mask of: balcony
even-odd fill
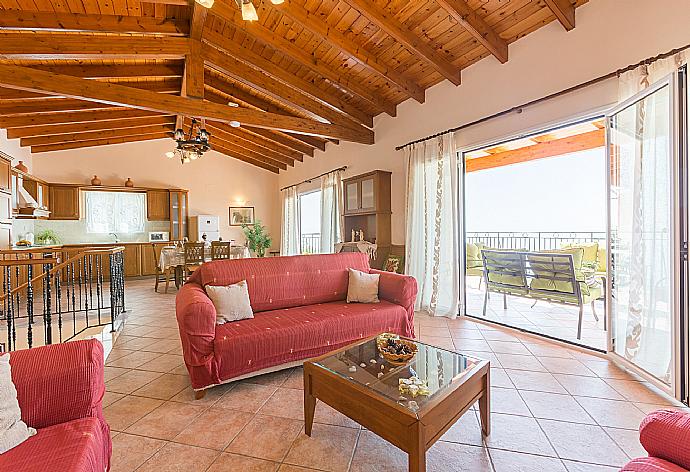
[[[300,239],[300,244],[301,254],[317,254],[321,252],[320,233],[302,233]]]

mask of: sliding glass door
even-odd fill
[[[611,321],[612,351],[649,374],[671,390],[676,376],[675,364],[677,348],[678,301],[679,233],[677,229],[678,199],[675,118],[675,77],[669,77],[619,105],[608,117],[609,189],[610,236],[609,245],[609,297]]]

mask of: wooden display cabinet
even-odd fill
[[[184,190],[170,190],[169,195],[170,234],[170,240],[181,240],[187,236],[188,206],[188,191]]]

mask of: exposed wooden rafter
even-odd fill
[[[469,6],[465,0],[436,0],[450,15],[454,19],[461,25],[485,47],[502,63],[508,62],[508,44],[473,10]]]
[[[59,124],[49,125],[8,128],[7,133],[8,138],[12,139],[43,136],[52,136],[64,134],[82,133],[86,132],[130,128],[137,128],[158,125],[171,125],[175,123],[174,118],[167,116],[161,116],[159,117],[150,117],[123,119],[105,120],[80,123]]]
[[[358,130],[335,124],[326,124],[315,121],[225,106],[208,102],[200,108],[198,102],[192,99],[145,91],[110,83],[103,83],[46,72],[24,67],[8,65],[0,65],[0,86],[73,98],[99,103],[143,109],[165,113],[181,114],[187,116],[194,116],[226,122],[238,121],[243,124],[252,126],[354,141],[369,144],[373,142],[373,132],[364,128]]]
[[[375,24],[382,30],[393,37],[424,60],[431,64],[447,79],[457,86],[461,83],[460,76],[460,70],[446,59],[443,55],[385,11],[379,8],[375,3],[370,0],[346,0],[347,3],[358,10]]]
[[[575,28],[575,6],[568,0],[545,0],[546,4],[566,30],[569,31]]]
[[[164,125],[156,125],[142,126],[134,128],[110,129],[102,129],[97,131],[93,131],[45,136],[38,136],[23,138],[20,139],[20,146],[33,146],[93,140],[99,139],[114,138],[147,134],[157,134],[175,131],[172,122]]]
[[[160,139],[164,139],[170,137],[170,133],[158,133],[160,134],[138,135],[114,138],[110,138],[54,144],[35,146],[31,147],[31,153],[40,153],[82,148],[124,143],[142,141],[146,141]]]

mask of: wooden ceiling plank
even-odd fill
[[[219,144],[215,144],[213,150],[225,155],[270,171],[274,173],[278,174],[280,170],[278,167],[271,165],[263,161],[257,160],[250,157],[245,156],[233,150]]]
[[[314,147],[308,145],[303,142],[293,138],[285,133],[263,129],[250,127],[243,127],[242,130],[254,135],[259,136],[309,156],[314,157]]]
[[[346,127],[351,127],[355,132],[360,129],[368,131],[350,118],[325,105],[313,99],[297,89],[289,86],[263,73],[209,45],[203,49],[204,61],[208,66],[220,72],[274,97],[279,100],[287,102],[314,115],[328,120],[332,123]]]
[[[325,151],[326,140],[325,140],[310,136],[301,136],[303,135],[298,136],[288,132],[287,134],[293,138],[301,141],[309,145],[318,150]]]
[[[108,104],[71,99],[51,98],[35,99],[28,101],[24,101],[12,102],[3,100],[0,104],[0,115],[5,116],[11,116],[41,114],[70,111],[101,109],[110,109],[114,106]]]
[[[106,65],[77,63],[75,64],[32,64],[31,67],[37,69],[51,72],[61,74],[90,79],[107,78],[145,78],[149,77],[164,78],[171,78],[182,77],[183,73],[183,66],[180,64],[167,64],[163,63],[153,64],[110,64]]]
[[[123,37],[119,36],[92,35],[87,38],[83,35],[77,34],[37,33],[11,33],[4,31],[0,33],[0,58],[5,59],[39,60],[50,59],[89,59],[109,57],[144,59],[176,59],[183,58],[189,51],[189,39],[180,37],[150,36],[152,37],[134,36]]]
[[[207,33],[208,40],[225,52],[229,53],[247,63],[295,88],[299,89],[347,114],[360,123],[369,127],[373,127],[373,117],[360,110],[332,92],[323,90],[313,83],[302,79],[252,51],[214,32]]]
[[[460,70],[449,62],[435,49],[392,16],[378,7],[375,3],[370,0],[345,0],[348,4],[360,11],[363,15],[374,23],[382,30],[426,61],[433,65],[442,75],[456,85],[460,85]]]
[[[189,28],[186,22],[168,18],[164,19],[121,15],[93,15],[66,13],[25,11],[19,10],[4,10],[0,18],[0,30],[46,30],[84,32],[142,33],[152,33],[184,36],[189,33]]]
[[[212,13],[252,36],[273,49],[277,50],[291,59],[346,90],[350,93],[358,96],[374,104],[391,115],[395,116],[395,104],[385,99],[375,92],[370,90],[353,80],[349,80],[340,72],[333,69],[313,55],[309,54],[291,42],[260,25],[248,25],[244,22],[240,23],[235,20],[235,14],[234,10],[225,11],[220,7],[224,4],[219,4],[218,8],[213,8]]]
[[[436,0],[450,15],[454,19],[461,25],[485,47],[502,63],[508,62],[508,44],[467,4],[465,0]]]
[[[82,123],[75,123],[11,128],[7,129],[7,138],[14,139],[41,136],[51,136],[61,134],[81,133],[91,131],[131,128],[156,125],[171,125],[175,123],[171,116],[162,116],[160,117],[147,117],[141,118],[106,120]]]
[[[330,27],[324,17],[293,4],[283,6],[274,6],[282,13],[310,31],[318,35],[342,53],[354,59],[363,66],[396,86],[408,95],[421,103],[424,102],[425,94],[423,88],[391,67],[378,60],[375,54],[366,50],[361,46],[355,43],[338,31]]]
[[[545,0],[546,4],[566,30],[569,31],[575,28],[575,6],[568,0]]]
[[[63,143],[120,137],[163,133],[169,132],[171,137],[174,130],[173,124],[160,125],[142,126],[135,128],[131,128],[91,131],[76,133],[29,137],[20,139],[20,146],[34,146]]]
[[[261,137],[241,128],[233,128],[234,134],[268,149],[276,152],[292,159],[302,162],[304,158],[304,154],[286,146],[279,144],[274,141]]]
[[[176,79],[171,80],[150,82],[126,82],[121,85],[123,85],[141,90],[146,90],[159,93],[177,93],[180,88],[180,80]],[[7,100],[26,100],[28,103],[35,99],[45,99],[49,97],[44,94],[10,89],[0,88],[0,99]]]
[[[224,141],[251,151],[270,159],[290,166],[294,166],[294,160],[277,152],[272,151],[233,133],[233,128],[230,127],[221,123],[215,125],[211,123],[207,123],[207,128],[210,132],[212,137],[215,136]]]
[[[216,135],[211,137],[211,146],[213,147],[217,145],[225,149],[230,149],[242,155],[257,161],[263,162],[286,171],[289,165],[281,161],[275,160],[267,156],[262,154],[238,145],[236,142],[228,140],[227,136]]]
[[[107,110],[92,110],[69,112],[63,112],[50,114],[40,115],[35,114],[23,116],[4,116],[0,115],[0,127],[8,130],[14,128],[36,126],[42,126],[54,124],[65,124],[95,122],[106,120],[166,116],[162,113],[126,108],[116,108]]]
[[[0,86],[74,98],[113,105],[191,116],[226,122],[238,121],[244,125],[294,132],[301,134],[314,135],[330,138],[348,140],[365,144],[372,144],[374,140],[374,132],[363,127],[359,130],[337,124],[326,124],[310,120],[239,108],[233,108],[210,102],[204,102],[204,106],[199,106],[199,102],[188,98],[145,91],[110,83],[104,83],[67,76],[14,65],[0,65]]]
[[[38,153],[51,152],[55,151],[107,145],[160,139],[169,138],[169,133],[161,133],[157,134],[133,136],[129,136],[117,138],[111,138],[83,141],[36,146],[31,147],[31,153]]]

